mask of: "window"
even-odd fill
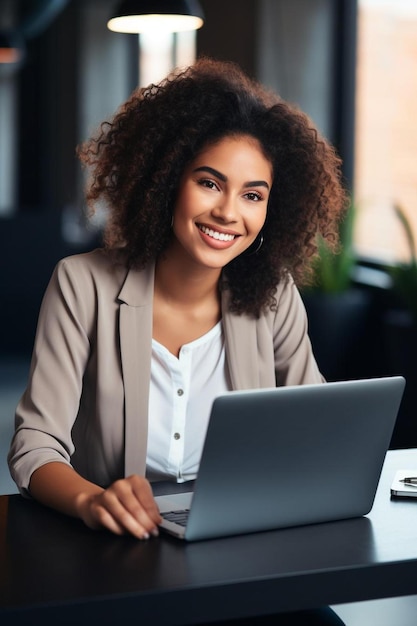
[[[408,259],[408,250],[403,231],[393,209],[394,204],[399,204],[407,214],[417,238],[417,0],[358,0],[358,42],[354,189],[358,213],[355,237],[358,253],[367,258],[375,258],[385,262],[393,262]]]
[[[176,33],[158,32],[152,31],[149,33],[142,33],[139,37],[139,70],[140,86],[147,86],[152,83],[156,83],[163,79],[175,67],[184,67],[194,63],[196,56],[196,31],[188,31]]]
[[[16,142],[17,130],[17,85],[16,74],[11,71],[7,71],[6,66],[0,66],[0,181],[0,218],[12,215],[15,210],[16,202],[16,184],[17,150]]]

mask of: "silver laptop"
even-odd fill
[[[366,515],[372,507],[386,452],[389,446],[405,384],[403,377],[383,378],[245,391],[233,391],[214,399],[198,475],[193,492],[156,497],[163,519],[162,528],[180,538],[190,541],[344,519]]]

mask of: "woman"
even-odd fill
[[[203,59],[187,69],[173,74],[160,84],[136,91],[109,122],[103,123],[97,135],[78,149],[81,162],[89,168],[88,203],[93,210],[99,201],[106,204],[108,216],[103,249],[65,259],[58,264],[45,295],[41,309],[28,386],[17,409],[15,434],[9,455],[11,473],[22,493],[68,514],[80,517],[89,526],[144,538],[158,534],[159,515],[149,481],[165,478],[181,481],[196,477],[212,399],[225,390],[323,382],[307,336],[306,315],[296,286],[308,281],[310,261],[316,251],[315,238],[319,232],[336,246],[337,223],[347,202],[340,180],[340,160],[305,115],[249,79],[235,65]]]

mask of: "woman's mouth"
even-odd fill
[[[220,241],[231,242],[238,236],[236,235],[222,232],[215,230],[203,225],[197,224],[199,230],[207,236],[216,240]]]

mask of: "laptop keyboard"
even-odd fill
[[[185,527],[187,523],[189,513],[190,509],[183,509],[185,510],[180,510],[168,512],[161,513],[161,515],[164,519],[168,521],[173,522],[181,526]]]

